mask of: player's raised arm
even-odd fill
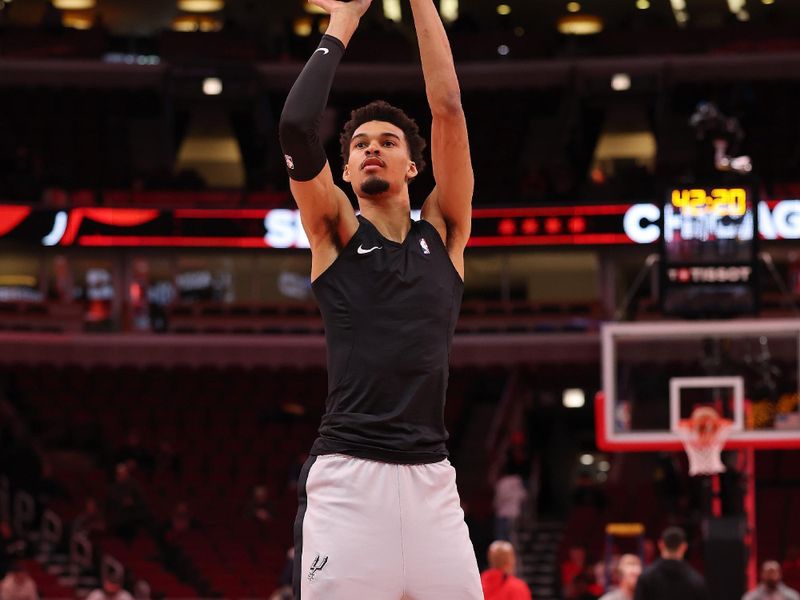
[[[339,234],[339,240],[334,240],[337,244],[344,235],[343,228],[353,232],[358,225],[345,193],[335,185],[319,134],[320,122],[327,103],[336,70],[348,44],[361,19],[373,0],[353,0],[346,2],[331,0],[309,0],[331,14],[330,23],[325,35],[292,88],[284,105],[279,128],[281,145],[285,156],[292,193],[300,209],[303,223],[312,245],[312,252],[322,240],[329,239],[332,233]]]
[[[423,208],[423,216],[440,229],[444,225],[447,245],[456,266],[463,274],[463,256],[458,256],[466,244],[471,228],[471,205],[474,183],[465,115],[462,108],[460,90],[448,38],[433,0],[410,0],[419,44],[427,96],[433,118],[431,140],[432,163],[436,187]]]

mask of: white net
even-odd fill
[[[686,451],[689,461],[689,472],[690,476],[714,475],[727,471],[721,459],[721,454],[727,441],[733,426],[730,420],[721,418],[714,410],[708,407],[704,407],[695,411],[690,419],[682,420],[677,429],[677,433],[681,440]]]

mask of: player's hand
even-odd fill
[[[312,4],[321,8],[329,14],[333,15],[339,13],[343,13],[360,19],[370,7],[372,0],[352,0],[348,1],[332,0],[307,0]]]

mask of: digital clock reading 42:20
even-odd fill
[[[686,189],[673,189],[671,193],[671,204],[685,214],[689,216],[742,217],[748,212],[748,191],[744,188],[715,188],[711,189],[697,188],[688,188]]]

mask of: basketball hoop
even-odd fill
[[[715,409],[708,406],[702,406],[694,409],[690,418],[680,420],[676,431],[683,444],[689,459],[689,476],[714,475],[727,471],[721,460],[721,454],[733,426],[733,422],[720,416]]]

